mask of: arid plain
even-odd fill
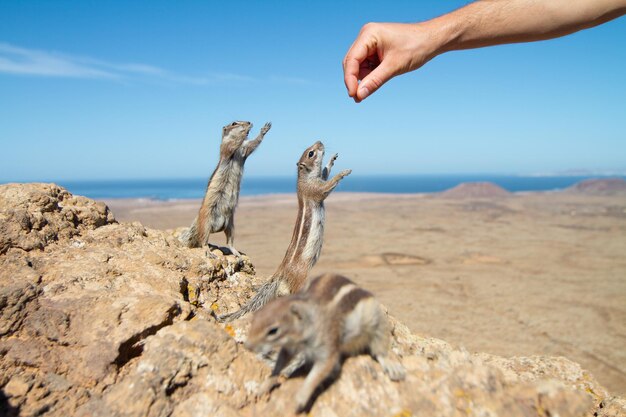
[[[556,192],[516,194],[483,198],[455,198],[438,195],[418,195],[335,193],[327,201],[325,240],[322,255],[312,274],[333,271],[342,273],[374,293],[402,321],[418,334],[442,339],[468,349],[506,356],[561,355],[580,363],[614,394],[626,394],[626,196],[594,196]],[[269,276],[279,264],[290,241],[297,208],[294,194],[241,198],[236,217],[236,248],[250,256],[260,276]],[[145,200],[106,200],[119,221],[137,221],[152,228],[171,229],[190,225],[199,207],[199,200],[164,202]],[[225,243],[221,232],[211,239],[217,246]]]

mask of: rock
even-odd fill
[[[483,198],[506,197],[511,195],[511,193],[498,185],[488,182],[472,182],[468,183],[462,183],[452,188],[440,193],[440,196],[446,198],[458,199],[473,198]]]
[[[172,414],[172,417],[204,417],[208,415],[219,417],[240,417],[240,414],[229,406],[217,403],[213,397],[203,393],[196,393],[176,406]]]
[[[267,398],[256,399],[255,393],[271,371],[268,365],[242,347],[248,325],[245,318],[225,326],[216,324],[209,313],[231,311],[245,303],[259,283],[249,258],[228,256],[208,257],[205,248],[187,249],[170,233],[147,229],[138,223],[116,223],[107,207],[71,194],[56,185],[38,184],[0,186],[0,230],[6,231],[0,257],[0,414],[30,416],[221,416],[284,415],[293,411],[295,394],[302,384],[302,376],[288,379]],[[484,354],[473,354],[442,341],[411,334],[407,327],[390,317],[393,328],[393,349],[401,358],[408,372],[407,381],[395,384],[384,375],[378,363],[365,355],[346,360],[339,376],[319,393],[309,415],[316,416],[593,416],[624,415],[626,401],[608,394],[591,375],[566,358],[505,358]],[[13,222],[28,219],[17,227]]]
[[[259,378],[263,370],[250,355],[242,354],[241,349],[229,335],[214,324],[205,320],[194,320],[177,323],[164,329],[146,341],[144,351],[136,365],[127,375],[106,391],[102,397],[88,403],[78,411],[78,415],[90,416],[141,415],[147,410],[158,409],[158,414],[167,415],[174,413],[180,415],[195,415],[205,404],[209,408],[203,411],[205,415],[212,410],[211,416],[222,409],[235,416],[234,407],[241,408],[248,396],[245,386],[245,378]],[[250,375],[245,374],[248,367]],[[253,372],[255,365],[258,370]],[[236,364],[243,361],[242,365]]]
[[[75,197],[62,188],[53,184],[30,184],[26,186],[19,184],[7,184],[0,187],[0,254],[4,254],[11,248],[20,248],[26,251],[45,248],[49,243],[61,239],[68,239],[82,230],[91,229],[115,222],[113,215],[104,203],[99,203],[80,196]]]
[[[15,375],[5,386],[3,390],[6,395],[10,397],[21,397],[26,395],[31,388],[31,384],[18,375]]]
[[[51,413],[72,414],[75,408],[95,393],[112,384],[126,365],[142,353],[144,340],[164,327],[203,313],[204,300],[210,300],[209,305],[217,299],[215,280],[226,279],[228,270],[242,282],[252,281],[243,270],[253,270],[246,258],[231,265],[224,258],[216,262],[207,259],[203,250],[183,248],[172,235],[144,228],[141,224],[117,224],[107,206],[85,198],[73,196],[58,186],[46,184],[10,185],[0,186],[0,227],[3,251],[0,257],[0,342],[0,386],[7,384],[12,376],[22,372],[42,389],[30,391],[24,401],[17,402],[10,398],[8,404],[19,405],[22,415],[36,414],[42,403],[35,397],[45,390]],[[22,219],[33,219],[41,215],[46,220],[35,228],[32,221],[24,222],[28,227],[15,228],[17,211]],[[223,295],[219,300],[228,305],[237,305],[245,300],[244,295]],[[192,305],[188,299],[188,287],[195,288],[196,304]],[[69,394],[63,391],[60,386],[69,386]],[[194,314],[196,306],[202,310]]]

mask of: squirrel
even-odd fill
[[[221,322],[231,321],[260,308],[273,298],[294,293],[302,288],[306,281],[308,273],[318,260],[322,247],[325,216],[324,201],[336,187],[341,179],[350,174],[352,170],[344,170],[329,180],[330,171],[338,155],[333,155],[326,167],[322,168],[324,153],[324,145],[318,141],[304,151],[297,164],[298,170],[297,188],[298,208],[298,213],[291,241],[281,264],[268,281],[263,284],[255,295],[244,307],[233,313],[219,316],[215,315],[216,319]]]
[[[203,201],[198,214],[190,227],[180,237],[181,242],[188,247],[201,247],[209,244],[209,237],[211,233],[225,231],[227,246],[234,255],[239,256],[239,252],[234,247],[234,215],[239,196],[241,180],[243,174],[245,161],[260,144],[271,127],[271,122],[266,123],[262,128],[258,136],[253,140],[246,140],[253,124],[246,121],[235,121],[223,127],[219,162],[209,180]]]
[[[339,368],[342,358],[367,352],[378,361],[391,380],[396,381],[405,379],[405,369],[398,361],[390,358],[390,339],[391,333],[388,321],[381,306],[371,293],[359,287],[347,278],[336,274],[326,274],[313,279],[304,291],[285,297],[275,299],[254,314],[245,345],[250,350],[266,356],[280,348],[274,369],[269,379],[262,384],[259,394],[268,392],[279,384],[278,379],[281,374],[288,377],[291,372],[285,372],[289,367],[293,372],[306,363],[311,363],[312,367],[296,397],[297,412],[305,411],[316,388]]]

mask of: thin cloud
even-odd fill
[[[238,74],[224,73],[215,73],[203,76],[193,76],[174,73],[159,67],[135,63],[118,64],[87,57],[82,57],[52,52],[22,48],[9,44],[0,42],[0,73],[19,75],[50,77],[120,80],[163,81],[185,84],[203,85],[226,81],[255,81],[252,77]]]
[[[115,63],[88,57],[70,55],[56,52],[28,49],[5,43],[0,42],[0,73],[28,76],[98,79],[121,81],[147,81],[197,85],[207,85],[226,82],[265,82],[295,85],[314,85],[311,80],[296,77],[282,76],[271,76],[267,78],[256,78],[242,74],[218,72],[197,76],[175,73],[159,67],[138,63]]]
[[[268,79],[272,82],[284,84],[301,85],[310,85],[314,84],[314,82],[308,79],[301,78],[297,77],[281,76],[272,76]]]
[[[42,51],[26,49],[3,43],[0,43],[0,72],[21,75],[47,76],[56,77],[91,78],[106,78],[111,79],[118,78],[118,75],[104,69],[82,64],[78,60]]]

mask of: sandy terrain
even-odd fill
[[[613,393],[626,395],[626,196],[603,197],[570,195],[562,193],[523,194],[485,199],[458,199],[419,195],[397,195],[336,193],[328,198],[325,243],[321,258],[313,273],[335,271],[346,275],[376,294],[391,312],[417,333],[443,339],[475,351],[484,351],[506,356],[563,355],[580,363]],[[251,256],[260,276],[269,276],[280,262],[290,239],[296,212],[295,194],[242,198],[236,220],[236,247]],[[189,225],[199,206],[199,201],[161,202],[142,200],[108,200],[119,221],[139,221],[147,226],[166,229]],[[223,233],[214,238],[215,244],[224,244]]]

